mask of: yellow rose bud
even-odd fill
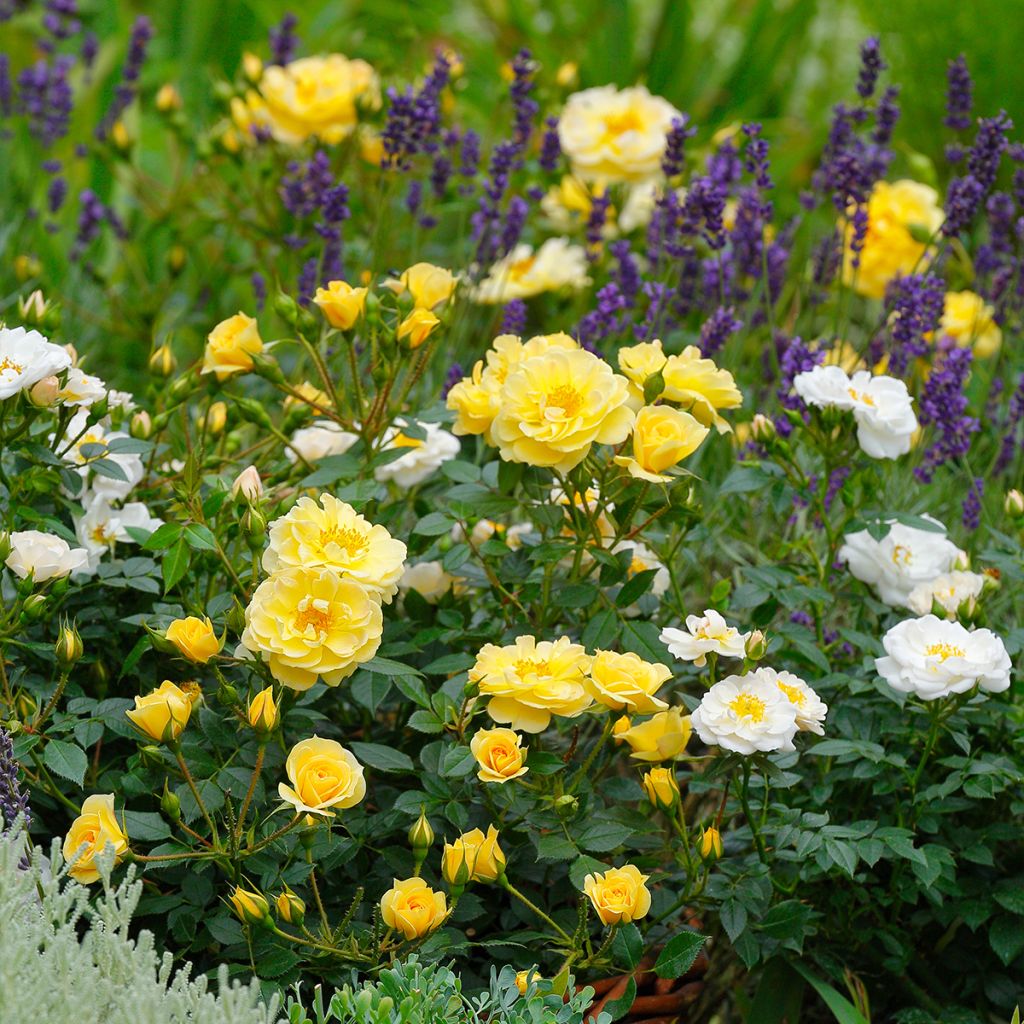
[[[773,420],[761,413],[757,413],[753,418],[750,425],[750,436],[759,443],[764,444],[772,440],[776,434],[776,428]]]
[[[269,906],[267,900],[261,893],[244,889],[236,886],[229,898],[232,907],[236,914],[243,924],[256,925],[264,924],[269,915]]]
[[[48,408],[56,404],[60,397],[61,388],[59,380],[55,375],[50,375],[38,381],[28,392],[28,398],[32,405],[38,408]]]
[[[169,113],[181,109],[182,105],[182,98],[177,88],[171,83],[165,83],[158,91],[155,97],[155,105],[158,111],[162,113]]]
[[[83,884],[89,884],[99,879],[98,858],[108,845],[114,850],[114,864],[120,863],[128,849],[128,838],[114,814],[114,796],[110,794],[96,794],[87,798],[82,805],[81,812],[72,824],[64,840],[63,853],[65,861],[76,861],[70,869],[71,876]]]
[[[522,738],[513,730],[508,728],[480,729],[472,738],[470,748],[480,767],[478,777],[482,782],[503,783],[524,775],[528,770],[524,762],[528,748],[521,747]]]
[[[607,926],[616,926],[630,923],[645,916],[649,911],[651,903],[650,893],[645,884],[648,876],[644,875],[632,864],[627,864],[620,868],[611,869],[603,873],[589,874],[585,877],[583,888],[603,924]]]
[[[674,771],[664,767],[658,767],[650,770],[643,776],[642,785],[647,797],[653,805],[665,811],[673,809],[680,798],[680,791]]]
[[[410,349],[415,349],[422,345],[440,322],[439,318],[431,310],[416,308],[400,324],[397,331],[397,337],[399,341],[407,340]]]
[[[486,835],[478,828],[463,834],[453,843],[445,844],[442,856],[442,875],[450,885],[464,885],[470,881],[489,883],[497,881],[504,873],[506,858],[498,844],[499,834],[491,824]]]
[[[657,762],[675,759],[683,754],[691,734],[691,719],[679,708],[671,708],[652,716],[649,720],[623,729],[615,728],[613,735],[617,742],[626,742],[631,748],[633,759],[648,762]]]
[[[215,373],[218,380],[222,381],[233,374],[250,371],[253,367],[253,355],[263,351],[263,342],[260,336],[256,319],[240,312],[216,325],[207,338],[202,370],[203,374]]]
[[[23,282],[31,278],[39,277],[42,273],[42,264],[36,257],[25,254],[19,254],[14,261],[14,266],[15,274],[19,282]]]
[[[190,616],[183,619],[178,619],[169,624],[164,634],[166,639],[172,643],[185,658],[196,663],[205,664],[221,650],[222,644],[217,637],[210,619]]]
[[[363,316],[368,289],[364,287],[353,287],[343,280],[330,281],[326,288],[318,288],[313,300],[325,318],[332,327],[342,330],[349,330]]]
[[[277,724],[278,710],[273,697],[273,688],[271,684],[255,696],[249,704],[247,710],[247,717],[250,725],[257,733],[266,734],[271,733]]]
[[[298,811],[333,816],[334,809],[348,809],[361,802],[365,795],[366,787],[362,766],[351,753],[335,741],[314,736],[298,743],[290,751],[285,768],[291,785],[279,784],[279,796]]]
[[[1004,512],[1012,519],[1019,519],[1024,517],[1024,495],[1020,490],[1012,489],[1006,493],[1004,501]]]
[[[253,83],[258,82],[262,75],[263,71],[263,62],[259,57],[251,52],[247,51],[243,53],[242,62],[243,73],[248,80]]]
[[[722,857],[723,845],[721,835],[718,829],[714,827],[710,827],[702,831],[699,841],[699,852],[702,859],[708,862],[712,862]]]
[[[663,471],[674,466],[697,449],[710,432],[691,414],[666,406],[645,406],[637,414],[632,437],[633,457],[616,456],[614,462],[626,467],[632,476],[653,482],[665,482],[672,478]]]
[[[304,919],[306,906],[303,900],[288,888],[277,897],[276,905],[279,917],[288,924],[301,925]]]
[[[179,738],[189,720],[193,705],[188,695],[173,682],[165,681],[159,687],[146,695],[135,697],[135,708],[126,711],[126,715],[141,733],[157,742],[173,742]]]
[[[199,419],[199,429],[204,429],[213,436],[219,435],[225,428],[227,421],[227,405],[220,400],[211,404],[207,414]]]
[[[530,985],[542,981],[542,977],[535,967],[526,970],[517,972],[516,979],[515,978],[517,988],[521,995],[525,995],[528,990]]]
[[[117,120],[113,125],[110,132],[110,137],[116,147],[124,151],[129,149],[132,143],[132,140],[127,128],[122,120]]]
[[[395,879],[393,886],[382,897],[380,902],[381,916],[387,927],[400,932],[410,941],[422,937],[437,928],[445,919],[447,912],[446,898],[443,892],[436,892],[418,877],[402,880]]]
[[[457,286],[457,279],[449,270],[422,262],[412,266],[401,275],[399,280],[402,288],[410,293],[417,308],[429,310],[446,301],[451,297]]]
[[[562,88],[572,88],[578,83],[578,64],[573,61],[568,61],[559,66],[556,72],[555,79],[557,85]]]
[[[150,372],[158,376],[169,377],[176,369],[177,361],[169,345],[164,343],[156,349],[150,356],[148,364]]]
[[[619,654],[614,652],[598,650],[595,654],[584,684],[597,702],[613,710],[644,714],[664,710],[668,705],[656,695],[657,690],[673,675],[669,668],[659,663],[646,662],[634,653]]]
[[[420,816],[410,829],[408,835],[409,844],[413,850],[417,852],[426,851],[434,842],[435,834],[422,807]]]
[[[67,670],[81,658],[83,653],[83,645],[81,637],[74,625],[66,623],[61,628],[55,646],[55,654],[57,662],[61,669]]]

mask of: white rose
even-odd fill
[[[691,717],[692,725],[704,743],[745,755],[761,752],[790,751],[794,749],[793,739],[798,730],[797,707],[778,685],[774,673],[769,670],[761,669],[745,675],[730,675],[711,687]]]
[[[970,631],[959,623],[927,615],[918,618],[905,620],[888,630],[882,642],[887,655],[876,659],[876,670],[898,692],[911,693],[926,701],[971,691],[976,686],[988,692],[1000,692],[1009,688],[1011,663],[1003,643],[997,635],[986,629]]]
[[[838,552],[839,560],[846,562],[853,577],[874,587],[882,601],[892,606],[906,606],[911,592],[918,584],[930,581],[955,567],[962,552],[946,537],[941,523],[929,516],[924,517],[942,528],[942,532],[924,530],[891,521],[887,534],[880,540],[875,540],[867,530],[848,534]]]
[[[456,457],[462,449],[458,438],[434,424],[421,424],[426,434],[422,440],[403,433],[404,422],[396,421],[395,426],[389,428],[385,436],[384,450],[399,448],[405,449],[404,454],[390,462],[375,469],[375,478],[380,482],[393,481],[402,489],[412,488],[433,475],[441,464]]]
[[[130,436],[123,432],[108,432],[102,422],[87,426],[89,414],[87,409],[81,408],[70,421],[61,443],[67,446],[59,452],[64,460],[76,466],[84,487],[94,495],[102,497],[111,502],[124,500],[142,479],[145,472],[141,456],[133,453],[103,451],[93,454],[90,445],[108,445],[112,442]],[[117,465],[124,476],[116,478],[93,472],[90,464],[100,460]],[[82,495],[83,506],[91,501],[87,492]]]
[[[103,381],[98,377],[87,374],[77,367],[72,367],[68,372],[66,382],[58,393],[58,400],[66,406],[79,407],[87,407],[104,398],[107,394],[107,389]]]
[[[7,567],[19,578],[24,579],[31,575],[35,582],[39,583],[88,570],[88,552],[83,548],[71,548],[67,542],[58,536],[34,530],[10,533],[11,551],[6,560]]]
[[[86,495],[91,499],[83,507],[83,516],[75,518],[76,536],[88,554],[88,571],[94,573],[102,557],[113,551],[116,542],[135,542],[135,538],[127,532],[129,527],[152,533],[164,522],[151,515],[146,505],[141,502],[129,502],[119,509],[113,509],[105,498],[95,495]]]
[[[71,365],[71,357],[63,348],[48,341],[39,332],[21,327],[9,329],[0,326],[0,401],[9,398],[21,391],[30,388],[44,378],[59,373]]]
[[[747,634],[742,634],[734,627],[730,627],[718,611],[707,609],[703,616],[687,615],[685,631],[677,628],[664,628],[659,636],[671,654],[683,661],[692,661],[698,667],[705,665],[708,653],[715,653],[725,657],[744,658]]]
[[[646,227],[649,223],[653,214],[660,192],[658,182],[643,182],[632,187],[629,191],[618,220],[618,227],[624,233],[628,233],[637,228]]]
[[[416,590],[428,603],[435,604],[451,589],[455,581],[453,577],[445,571],[439,561],[425,561],[407,566],[399,582],[399,588],[403,593],[409,590]]]
[[[854,406],[849,394],[850,378],[842,368],[836,365],[818,365],[807,371],[797,374],[793,380],[793,389],[806,404],[819,408],[829,408],[850,409]]]
[[[789,671],[777,671],[769,667],[762,667],[756,671],[765,678],[773,679],[778,687],[795,707],[798,731],[807,731],[820,735],[824,734],[823,724],[828,710],[827,706],[813,689],[802,679]]]
[[[924,615],[932,613],[936,601],[943,609],[949,618],[956,618],[959,607],[965,601],[978,598],[982,592],[987,578],[983,574],[956,570],[915,586],[908,596],[907,605],[915,614]]]
[[[296,430],[292,436],[290,446],[285,448],[285,454],[288,460],[293,463],[297,462],[299,456],[311,463],[328,456],[344,454],[359,439],[357,434],[343,430],[335,421],[321,419],[313,422],[310,426]]]

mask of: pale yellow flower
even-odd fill
[[[481,781],[502,784],[525,774],[528,770],[525,761],[527,749],[521,746],[522,739],[513,729],[507,728],[479,729],[471,739],[470,748],[480,767],[478,777]]]
[[[407,341],[409,349],[415,349],[424,343],[441,321],[431,310],[417,307],[399,324],[397,331],[397,337],[399,341]]]
[[[985,358],[994,355],[999,351],[1002,341],[1002,332],[994,317],[994,310],[980,295],[971,291],[946,292],[943,314],[937,334],[953,339],[959,347],[971,347],[978,358]]]
[[[662,397],[679,405],[706,426],[714,425],[720,432],[727,432],[731,429],[718,410],[736,408],[742,404],[742,396],[730,372],[717,367],[713,360],[702,357],[700,350],[697,346],[688,346],[681,354],[669,356],[662,371],[665,387]]]
[[[619,653],[598,650],[593,657],[585,685],[596,702],[613,710],[644,714],[665,710],[668,705],[655,695],[657,691],[673,674],[667,666],[657,663],[646,662],[633,652]]]
[[[223,645],[216,635],[211,621],[208,617],[201,619],[193,615],[185,618],[175,620],[169,624],[165,631],[165,638],[175,645],[184,657],[196,663],[205,664],[220,651]]]
[[[396,592],[404,569],[406,545],[393,537],[383,526],[372,524],[350,506],[328,493],[323,493],[318,503],[308,496],[301,497],[290,511],[270,524],[268,545],[262,560],[263,569],[270,574],[285,568],[326,568],[360,583],[370,594],[389,603]]]
[[[602,873],[589,874],[585,877],[583,888],[603,924],[607,926],[619,926],[644,917],[650,911],[651,895],[645,884],[649,876],[644,875],[633,864],[627,864],[620,868],[614,868]]]
[[[633,477],[653,482],[665,482],[673,478],[664,471],[673,467],[696,450],[708,435],[709,430],[688,413],[666,406],[646,406],[637,413],[632,440],[633,456],[615,456],[615,463],[624,466]]]
[[[644,774],[642,781],[642,787],[649,800],[654,806],[667,810],[675,806],[680,797],[680,792],[675,773],[672,769],[663,767],[654,767]]]
[[[402,880],[394,879],[393,887],[383,895],[380,902],[381,918],[387,927],[399,932],[409,941],[422,937],[440,926],[447,914],[446,898],[443,892],[435,891],[419,877]]]
[[[278,791],[281,798],[301,813],[311,813],[333,816],[334,810],[348,809],[361,802],[365,796],[366,790],[363,768],[352,753],[335,741],[315,736],[293,745],[286,761],[285,770],[291,785],[279,783]]]
[[[496,881],[504,872],[506,857],[498,844],[499,834],[491,824],[486,835],[478,828],[463,834],[453,843],[446,843],[442,855],[442,876],[451,885],[464,885],[471,881],[488,883]]]
[[[552,238],[545,241],[537,250],[525,243],[517,245],[504,257],[493,265],[472,294],[475,301],[485,304],[505,304],[514,299],[521,299],[564,288],[578,290],[588,284],[586,251],[580,246],[574,245],[564,238]]]
[[[236,373],[250,371],[253,367],[253,356],[264,351],[256,320],[240,312],[218,324],[208,335],[202,370],[202,374],[215,373],[218,380],[223,380]]]
[[[402,290],[410,293],[417,308],[428,310],[432,309],[451,298],[459,281],[451,271],[425,262],[420,262],[405,270],[399,279]]]
[[[637,388],[641,397],[647,379],[663,371],[669,358],[664,353],[661,340],[640,343],[620,349],[617,356],[620,370]]]
[[[676,759],[683,754],[688,743],[692,729],[690,716],[683,713],[681,708],[672,707],[665,711],[658,712],[645,722],[635,725],[625,722],[625,728],[620,727],[622,720],[615,726],[614,737],[617,742],[625,742],[630,746],[633,759],[646,762],[657,762]]]
[[[241,637],[242,644],[249,650],[260,655],[278,681],[296,690],[306,690],[319,680],[331,686],[337,685],[374,656],[381,642],[383,622],[379,596],[371,594],[363,585],[326,568],[292,567],[274,573],[257,588],[246,610],[246,625]]]
[[[363,316],[368,289],[364,287],[354,287],[341,280],[328,282],[327,288],[317,288],[313,301],[320,309],[324,317],[332,327],[342,330],[349,330]]]
[[[128,838],[114,814],[114,796],[110,794],[95,794],[88,797],[82,805],[81,812],[70,827],[63,844],[63,856],[66,862],[78,858],[68,873],[80,883],[89,884],[100,878],[97,862],[99,856],[109,844],[113,849],[115,864],[119,863],[128,849]]]

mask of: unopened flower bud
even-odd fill
[[[83,656],[83,643],[80,635],[74,625],[66,622],[61,627],[54,649],[57,662],[61,669],[68,670]]]
[[[205,416],[201,417],[199,421],[199,426],[211,435],[216,436],[222,433],[227,423],[227,405],[220,400],[211,404]]]
[[[181,96],[177,88],[171,83],[165,83],[158,91],[155,98],[155,105],[158,111],[162,113],[171,113],[182,108],[182,101]]]
[[[20,283],[33,278],[39,277],[42,273],[42,264],[36,257],[25,254],[19,254],[14,261],[14,267],[15,275]]]
[[[255,696],[249,703],[247,709],[247,718],[250,725],[259,735],[266,735],[273,731],[278,721],[278,708],[274,701],[273,692],[273,685],[267,687]]]
[[[26,622],[34,622],[39,620],[45,613],[47,602],[46,596],[41,594],[31,594],[25,601],[22,608],[21,619]]]
[[[242,470],[231,485],[231,493],[234,498],[243,497],[247,502],[256,503],[261,497],[264,490],[262,481],[259,472],[255,466],[251,465]]]
[[[138,410],[132,415],[129,426],[129,430],[130,434],[133,438],[145,440],[152,436],[153,430],[153,422],[149,413],[145,410]]]
[[[161,799],[161,810],[165,817],[173,822],[177,822],[180,818],[181,814],[180,801],[176,794],[168,788],[166,778]]]
[[[12,550],[12,545],[9,534],[4,531],[0,531],[0,564],[4,564],[10,555]]]
[[[644,383],[643,394],[645,404],[651,405],[665,392],[665,380],[662,371],[659,370],[647,377]]]
[[[230,895],[229,900],[236,914],[244,924],[255,925],[262,925],[269,917],[269,906],[265,897],[259,892],[236,887]]]
[[[306,907],[304,901],[288,888],[277,897],[276,905],[279,917],[286,923],[299,926],[303,923]]]
[[[151,373],[158,376],[168,377],[173,374],[177,366],[177,361],[169,345],[165,343],[154,350],[149,359],[148,366]]]
[[[279,292],[274,300],[273,307],[275,311],[285,322],[291,326],[295,326],[299,318],[300,308],[293,298],[285,292]]]
[[[116,148],[124,152],[130,149],[132,144],[132,139],[127,127],[122,120],[117,120],[113,125],[110,131],[110,138]]]
[[[773,420],[761,413],[757,413],[753,418],[750,425],[751,436],[756,442],[764,444],[772,440],[776,435],[776,428]]]
[[[960,550],[954,564],[954,569],[961,571],[970,571],[971,562],[969,554],[965,550]]]
[[[19,316],[26,325],[37,325],[42,323],[47,313],[48,305],[41,290],[36,289],[27,296],[19,298],[18,303]]]
[[[671,811],[676,805],[680,798],[680,792],[675,773],[672,769],[664,767],[656,767],[647,772],[642,778],[642,786],[651,804],[666,812]]]
[[[28,397],[31,404],[39,408],[49,408],[58,402],[61,388],[58,378],[54,375],[50,375],[38,381],[28,392]]]
[[[701,857],[705,862],[712,863],[720,858],[723,853],[723,845],[721,835],[718,829],[713,826],[702,831],[699,841],[699,852]]]
[[[578,64],[573,61],[567,61],[559,66],[556,71],[555,80],[557,85],[561,88],[565,89],[574,88],[578,82],[579,78],[579,73]]]
[[[140,759],[144,766],[151,768],[158,768],[162,766],[163,762],[163,756],[159,746],[152,744],[148,744],[139,748]]]
[[[768,646],[768,642],[763,632],[759,630],[754,630],[749,635],[745,644],[745,654],[748,659],[756,661],[761,659],[767,654]]]
[[[267,527],[266,517],[256,507],[249,507],[242,517],[242,528],[249,546],[253,550],[259,550],[263,545]]]
[[[20,720],[24,722],[28,722],[33,719],[38,711],[38,704],[34,698],[30,694],[25,691],[21,691],[15,699],[15,710]]]
[[[1024,493],[1017,489],[1011,489],[1006,494],[1004,501],[1004,512],[1012,519],[1019,519],[1024,518]]]
[[[258,82],[262,75],[263,71],[263,62],[259,57],[251,52],[247,51],[243,54],[242,61],[242,67],[244,76],[252,83]]]
[[[408,834],[408,840],[411,847],[414,851],[427,851],[433,843],[435,838],[435,834],[426,816],[423,808],[418,819],[411,827]]]

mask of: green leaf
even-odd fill
[[[568,860],[577,857],[579,852],[573,843],[560,833],[550,833],[536,838],[537,855],[539,859],[556,860]]]
[[[157,813],[131,811],[125,810],[123,814],[127,833],[130,839],[146,842],[158,842],[171,836],[171,830],[167,822]]]
[[[988,930],[989,944],[1005,966],[1009,966],[1024,950],[1024,928],[1019,920],[1010,915],[999,915]]]
[[[660,627],[652,622],[644,620],[629,620],[624,623],[621,641],[622,648],[626,651],[631,651],[647,661],[669,665],[670,661],[666,646],[659,640]]]
[[[462,745],[453,745],[446,750],[441,765],[441,775],[447,777],[461,777],[469,774],[476,767],[476,760],[469,747]]]
[[[655,577],[660,570],[656,569],[649,569],[637,573],[628,580],[621,588],[615,600],[616,605],[620,608],[625,608],[633,604],[645,593],[649,590],[653,583]]]
[[[796,962],[791,965],[815,990],[840,1024],[870,1024],[855,1006],[832,986],[813,975],[800,962]]]
[[[625,993],[619,999],[611,1000],[605,1004],[605,1010],[611,1017],[612,1021],[619,1020],[629,1012],[636,998],[637,988],[635,978],[629,977]]]
[[[180,538],[182,531],[181,525],[177,523],[162,523],[148,538],[143,545],[146,550],[157,551],[168,548]]]
[[[655,973],[662,978],[678,978],[687,972],[692,966],[708,937],[692,931],[685,931],[676,935],[667,943],[659,956],[654,968]]]
[[[590,874],[602,873],[608,870],[609,865],[589,856],[583,855],[576,859],[570,869],[569,873],[570,879],[575,888],[582,891],[586,876]]]
[[[598,822],[588,827],[577,837],[577,841],[582,849],[600,853],[609,852],[619,847],[634,834],[634,830],[617,822]]]
[[[391,680],[382,676],[366,672],[360,672],[353,681],[351,685],[351,692],[354,700],[374,715],[381,703],[387,698],[392,686]]]
[[[412,531],[415,534],[426,536],[439,536],[450,532],[455,523],[453,519],[444,513],[434,512],[425,516],[417,522]]]
[[[638,965],[643,955],[644,946],[642,937],[636,925],[631,923],[617,928],[612,944],[612,952],[615,963],[627,970],[634,970]]]
[[[401,676],[420,676],[421,674],[416,668],[397,661],[381,657],[375,657],[363,665],[363,670],[388,677]]]
[[[75,744],[53,739],[49,741],[43,752],[43,761],[49,769],[62,777],[71,781],[81,786],[88,766],[88,760],[84,751]]]
[[[598,588],[591,584],[577,583],[558,588],[556,598],[558,605],[564,608],[585,608],[595,601],[599,594]]]
[[[217,542],[212,532],[205,525],[197,523],[190,523],[184,529],[182,535],[190,547],[199,550],[215,551],[217,547]]]
[[[352,751],[360,762],[384,772],[414,772],[415,767],[410,757],[406,754],[393,748],[381,744],[358,742],[353,741],[349,745]]]
[[[162,561],[162,572],[165,593],[171,590],[182,578],[188,569],[191,558],[191,554],[188,544],[181,537],[164,555]]]

